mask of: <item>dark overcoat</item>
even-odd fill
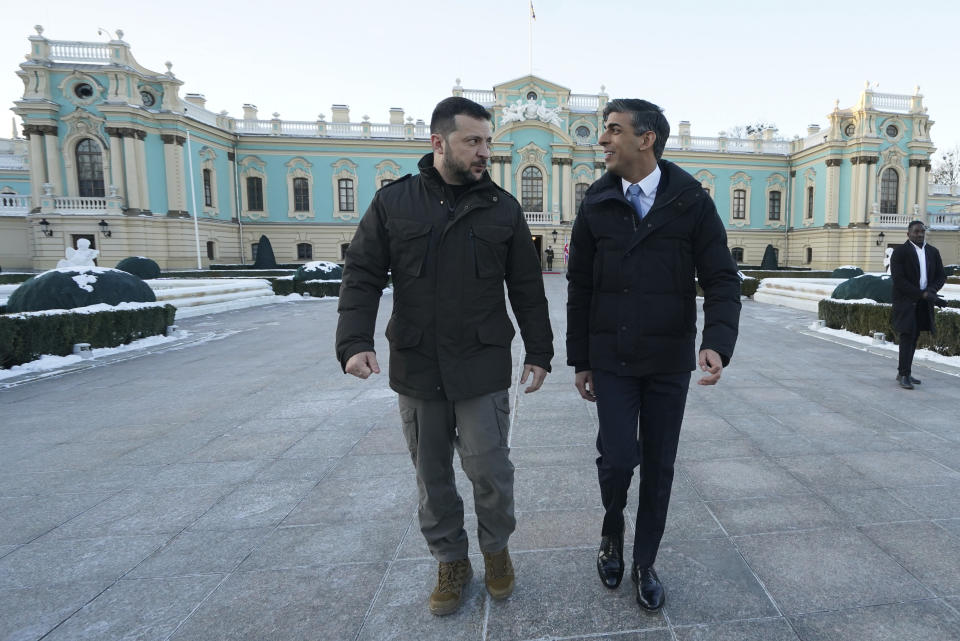
[[[892,323],[895,330],[902,334],[917,334],[916,306],[925,291],[920,289],[920,264],[915,245],[909,240],[894,249],[890,259],[890,271],[893,282],[892,291]],[[927,290],[933,295],[943,287],[946,281],[946,276],[939,250],[926,242],[924,249],[927,277]],[[935,310],[933,304],[927,304],[930,331],[935,334]]]
[[[733,355],[741,307],[739,273],[728,249],[725,229],[711,198],[694,178],[671,162],[660,160],[661,178],[653,205],[641,222],[625,198],[620,177],[608,172],[588,188],[573,226],[568,269],[568,318],[567,345],[568,363],[578,371],[601,368],[625,377],[687,372],[696,368],[697,278],[703,290],[705,322],[700,349],[715,349],[726,367]]]
[[[514,197],[494,184],[486,173],[453,204],[452,194],[433,165],[433,154],[427,154],[419,163],[420,173],[388,184],[376,193],[347,250],[338,310],[340,314],[336,336],[336,352],[342,368],[353,354],[374,350],[374,331],[381,292],[392,274],[393,310],[385,332],[390,345],[390,386],[400,394],[428,400],[461,400],[511,387],[511,345],[515,332],[505,305],[504,282],[526,351],[524,362],[550,370],[553,341],[539,260],[523,211]]]

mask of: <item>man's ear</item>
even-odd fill
[[[432,151],[435,153],[443,154],[443,137],[438,134],[431,134],[431,141]]]

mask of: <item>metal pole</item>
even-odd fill
[[[202,264],[198,225],[198,213],[196,203],[195,182],[192,161],[192,150],[190,133],[188,129],[186,135],[188,162],[188,166],[190,177],[191,197],[192,201],[194,224],[197,259],[197,269],[202,269]]]

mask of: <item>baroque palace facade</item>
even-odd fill
[[[417,160],[429,150],[429,125],[390,108],[388,123],[351,120],[348,106],[334,104],[330,118],[304,122],[260,118],[254,105],[245,105],[242,119],[206,110],[202,94],[178,95],[182,83],[171,71],[155,72],[138,65],[120,31],[110,43],[49,40],[39,26],[18,72],[25,90],[13,109],[22,119],[24,138],[0,141],[0,264],[5,269],[48,269],[80,238],[88,238],[100,253],[100,265],[111,266],[129,255],[147,255],[168,269],[251,261],[260,235],[268,236],[278,261],[340,260],[374,192],[385,183],[416,171]],[[879,94],[866,87],[852,108],[835,106],[824,129],[811,125],[805,138],[782,140],[772,128],[747,138],[693,136],[689,122],[679,122],[667,144],[665,156],[696,176],[714,199],[728,230],[730,250],[741,264],[758,264],[768,243],[777,249],[780,263],[822,269],[852,263],[869,270],[881,270],[886,246],[904,242],[907,221],[925,219],[946,263],[960,262],[960,187],[929,185],[932,123],[920,95]],[[522,202],[537,248],[554,247],[559,267],[577,205],[588,185],[603,173],[602,149],[597,144],[607,94],[579,94],[530,74],[485,90],[467,90],[457,84],[452,91],[487,106],[494,115],[494,141],[489,174]]]

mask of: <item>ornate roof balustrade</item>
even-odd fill
[[[97,43],[73,41],[66,41],[48,40],[50,50],[49,59],[54,62],[110,63],[112,59],[111,46],[106,43]]]
[[[922,218],[917,214],[889,213],[879,213],[870,215],[870,226],[878,228],[894,228],[906,230],[908,224],[914,220]],[[938,230],[950,230],[960,228],[960,213],[930,213],[927,217],[927,224],[929,229]]]

